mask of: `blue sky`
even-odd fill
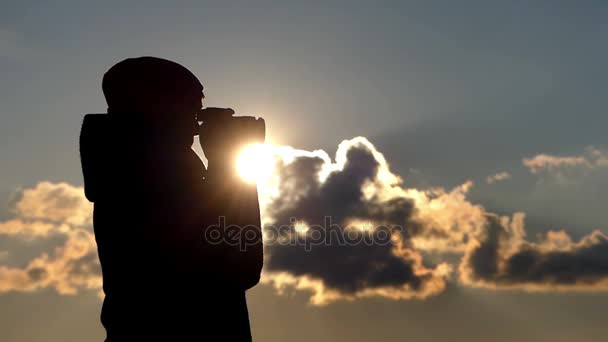
[[[533,173],[521,161],[543,153],[553,156],[584,156],[587,147],[607,152],[608,20],[608,3],[601,1],[465,1],[97,1],[3,1],[0,13],[0,160],[0,198],[7,198],[0,211],[2,219],[10,217],[10,194],[44,180],[82,185],[77,140],[83,113],[106,111],[101,89],[101,76],[111,65],[127,57],[151,55],[175,60],[190,68],[203,81],[209,106],[228,106],[240,113],[266,117],[271,142],[307,150],[320,149],[333,153],[342,140],[365,135],[384,154],[394,173],[401,175],[407,186],[451,188],[472,179],[470,200],[498,213],[526,212],[529,235],[550,229],[565,229],[577,238],[597,229],[606,231],[608,168],[601,164]],[[365,340],[377,335],[394,341],[406,336],[422,341],[438,340],[441,335],[433,327],[449,330],[454,340],[479,340],[498,332],[504,340],[601,340],[604,294],[531,294],[452,288],[435,300],[396,302],[372,299],[313,309],[299,293],[292,297],[277,296],[266,286],[261,286],[250,295],[255,334],[262,340],[279,340],[298,331],[295,339],[329,341],[342,339]],[[74,340],[88,334],[100,336],[95,295],[64,297],[46,290],[31,294],[16,293],[0,294],[0,331],[9,331],[9,341]],[[0,238],[0,247],[27,261],[38,247]],[[486,177],[507,171],[512,178],[488,185]],[[71,335],[63,330],[78,319],[84,328]],[[295,318],[280,323],[285,311]],[[355,334],[363,321],[368,330]],[[56,305],[63,309],[57,316],[51,306]]]

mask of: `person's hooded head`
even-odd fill
[[[153,57],[140,57],[126,59],[112,66],[104,75],[102,83],[102,88],[108,107],[109,114],[125,121],[138,122],[147,127],[155,127],[162,128],[164,136],[186,135],[191,142],[196,112],[202,107],[203,86],[192,72],[180,64],[164,59]]]

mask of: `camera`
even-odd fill
[[[196,120],[199,125],[198,134],[205,134],[205,132],[213,131],[217,134],[225,134],[234,138],[236,134],[239,140],[250,144],[255,143],[264,143],[265,139],[265,123],[264,119],[251,116],[234,116],[235,112],[229,108],[223,108],[207,107],[196,112]]]

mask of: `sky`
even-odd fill
[[[608,3],[601,1],[272,1],[43,1],[1,1],[0,20],[0,283],[0,341],[56,341],[103,340],[103,330],[98,319],[101,302],[94,259],[86,259],[94,249],[90,225],[90,206],[82,196],[82,181],[77,142],[83,114],[106,111],[100,80],[108,68],[124,58],[149,55],[175,60],[191,69],[204,84],[207,105],[234,108],[238,114],[264,116],[271,145],[293,147],[273,150],[279,185],[288,172],[317,190],[286,210],[279,208],[272,183],[262,189],[264,220],[278,223],[292,215],[313,224],[319,217],[319,205],[346,222],[351,216],[391,223],[398,214],[400,224],[417,229],[413,237],[402,236],[403,246],[393,249],[320,247],[309,252],[283,246],[269,246],[264,282],[247,293],[255,341],[415,340],[420,341],[602,341],[606,339],[605,308],[608,303],[608,243],[605,204],[608,200],[608,124],[606,86],[608,79]],[[344,255],[354,256],[348,270],[340,270],[337,263],[321,264]],[[310,181],[314,164],[329,170],[327,177]],[[388,265],[384,274],[370,274],[369,264]],[[368,194],[357,198],[338,197],[346,190]],[[48,275],[36,277],[30,270],[42,266]],[[282,188],[281,198],[288,199],[294,190]]]

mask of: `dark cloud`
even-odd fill
[[[598,231],[592,233],[575,242],[564,231],[550,231],[537,242],[524,241],[523,218],[514,217],[512,221],[488,214],[485,234],[472,242],[464,257],[460,268],[462,278],[465,283],[482,286],[513,288],[520,288],[532,290],[608,290],[608,236]]]
[[[412,199],[402,198],[394,198],[384,201],[374,198],[368,199],[364,198],[363,189],[364,185],[377,179],[380,162],[375,157],[369,147],[364,145],[354,145],[349,147],[346,153],[346,160],[342,169],[330,173],[323,182],[318,178],[324,162],[321,158],[303,156],[288,164],[281,165],[278,169],[281,193],[287,195],[276,200],[270,204],[271,211],[275,221],[280,224],[288,224],[291,218],[305,221],[310,224],[322,224],[325,216],[331,216],[335,223],[343,225],[348,218],[356,218],[367,219],[391,224],[402,225],[413,216],[414,205]]]
[[[412,220],[415,209],[413,200],[404,197],[381,199],[375,193],[369,196],[364,193],[365,187],[379,181],[379,171],[385,162],[379,159],[370,143],[355,142],[342,146],[345,158],[342,165],[328,174],[324,180],[318,176],[327,162],[321,158],[313,156],[300,156],[290,163],[279,165],[277,172],[280,180],[279,188],[286,197],[280,197],[269,205],[273,216],[273,228],[305,223],[309,228],[304,234],[292,228],[280,232],[283,243],[273,243],[267,246],[269,257],[265,266],[267,272],[286,272],[295,277],[306,277],[319,281],[323,290],[311,287],[312,291],[330,291],[333,295],[332,299],[354,297],[364,294],[376,294],[392,297],[395,292],[404,297],[423,297],[441,290],[444,285],[443,279],[432,270],[424,267],[418,254],[414,252],[408,239],[411,227],[417,226]],[[375,225],[375,229],[369,231],[355,223]]]
[[[458,277],[462,285],[495,289],[608,291],[608,236],[596,231],[575,242],[564,231],[550,231],[533,243],[526,238],[523,213],[515,213],[511,218],[495,216],[466,198],[473,183],[468,181],[449,191],[438,188],[423,190],[405,187],[401,179],[390,171],[384,156],[365,138],[358,137],[340,143],[334,161],[323,151],[308,152],[279,146],[274,151],[275,171],[270,182],[259,185],[263,218],[267,226],[265,267],[262,282],[272,285],[280,293],[288,289],[309,292],[311,304],[322,305],[338,300],[351,300],[363,297],[376,296],[392,299],[424,298],[443,292],[452,267],[447,262],[459,257]],[[88,289],[100,291],[101,275],[91,223],[91,205],[84,197],[82,188],[63,183],[41,182],[32,188],[23,190],[14,202],[13,218],[0,222],[0,235],[25,240],[63,238],[52,251],[32,257],[22,268],[0,263],[0,293],[15,291],[28,292],[50,287],[61,294],[75,294]],[[433,260],[423,260],[423,252],[432,252]]]
[[[312,301],[321,303],[364,295],[377,295],[393,298],[425,297],[443,290],[445,277],[450,268],[447,263],[433,264],[422,262],[421,251],[432,251],[439,255],[432,260],[439,262],[449,260],[446,253],[463,255],[458,269],[461,284],[497,289],[518,288],[526,290],[608,290],[608,245],[606,235],[596,231],[575,243],[565,232],[550,231],[536,243],[526,240],[524,213],[515,213],[512,218],[496,216],[465,198],[473,183],[467,182],[449,192],[439,189],[421,191],[404,187],[396,175],[391,174],[383,156],[363,137],[343,142],[339,147],[335,164],[322,155],[302,154],[277,167],[279,196],[267,205],[267,212],[276,226],[305,223],[310,227],[304,235],[293,229],[282,231],[284,243],[273,243],[268,246],[267,272],[281,274],[281,281],[272,280],[278,288],[290,286],[314,292]],[[337,230],[338,234],[370,237],[369,241],[378,241],[376,234],[392,231],[394,240],[387,244],[361,243],[362,237],[354,243],[332,240],[328,243],[315,237],[316,227],[321,226],[325,233],[329,225],[323,220],[331,217],[333,232]],[[356,226],[372,221],[376,230],[348,229],[352,221]]]
[[[36,267],[29,269],[27,272],[27,276],[33,281],[39,281],[45,278],[48,274],[46,270],[44,268],[40,267]]]

